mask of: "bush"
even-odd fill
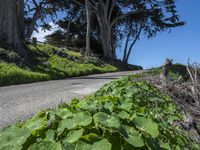
[[[8,50],[7,50],[0,48],[0,60],[5,61],[9,61],[9,59],[8,54],[9,54]]]
[[[21,61],[22,58],[16,53],[11,51],[8,55],[9,59],[9,62],[17,64]]]

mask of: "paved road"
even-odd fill
[[[110,81],[126,75],[131,75],[129,74],[138,73],[135,71],[131,71],[127,72],[110,73],[94,75],[81,77],[73,78],[62,80],[58,80],[43,82],[28,84],[16,85],[14,86],[0,87],[0,128],[16,122],[21,120],[25,120],[32,116],[39,111],[43,109],[49,108],[53,108],[62,102],[67,102],[74,98],[83,98],[83,97],[93,93],[101,87],[106,83]]]

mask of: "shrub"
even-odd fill
[[[9,60],[9,62],[17,64],[21,61],[22,58],[16,53],[12,51],[8,54]]]
[[[0,60],[5,61],[9,61],[9,59],[8,55],[9,51],[4,49],[0,48]]]

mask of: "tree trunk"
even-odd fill
[[[86,41],[86,50],[85,54],[87,57],[90,53],[90,35],[91,21],[91,10],[89,4],[89,0],[85,0],[86,10],[87,22],[87,26]]]
[[[23,0],[17,0],[19,1],[13,0],[0,0],[0,40],[5,41],[7,44],[16,48],[16,52],[23,56],[26,56],[26,52],[23,46],[24,24],[24,18],[21,16],[24,16],[23,12],[24,12],[24,4]]]
[[[142,26],[140,26],[139,30],[136,36],[134,41],[132,42],[130,46],[127,54],[124,60],[122,61],[126,64],[127,64],[130,57],[130,55],[132,51],[133,47],[139,38],[142,31]]]
[[[29,40],[31,37],[35,29],[35,26],[41,12],[42,8],[41,7],[37,7],[39,8],[36,8],[36,10],[34,14],[32,19],[31,20],[30,25],[29,23],[28,28],[26,32],[26,40]]]
[[[130,31],[127,37],[124,50],[123,59],[124,60],[122,60],[124,64],[128,63],[126,61],[128,46],[130,38],[130,36],[131,32]]]
[[[102,17],[98,16],[98,18],[97,16],[100,27],[101,37],[103,49],[104,54],[104,58],[107,60],[111,60],[111,61],[115,59],[115,53],[112,52],[111,45],[112,40],[110,39],[112,39],[112,35],[111,31],[112,29],[111,25],[107,24],[106,23]]]
[[[19,27],[19,35],[22,40],[26,39],[25,38],[25,27],[24,12],[24,0],[18,0],[17,3],[17,15]]]

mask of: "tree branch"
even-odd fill
[[[112,0],[111,8],[110,9],[108,17],[108,20],[110,23],[112,14],[116,1],[117,0]]]
[[[76,0],[73,0],[74,2],[81,6],[85,6],[85,5]]]
[[[114,19],[111,23],[111,27],[112,26],[116,23],[121,19],[123,19],[123,18],[131,15],[135,15],[141,13],[141,12],[145,12],[145,10],[138,10],[138,11],[126,13],[127,14],[123,14]]]

